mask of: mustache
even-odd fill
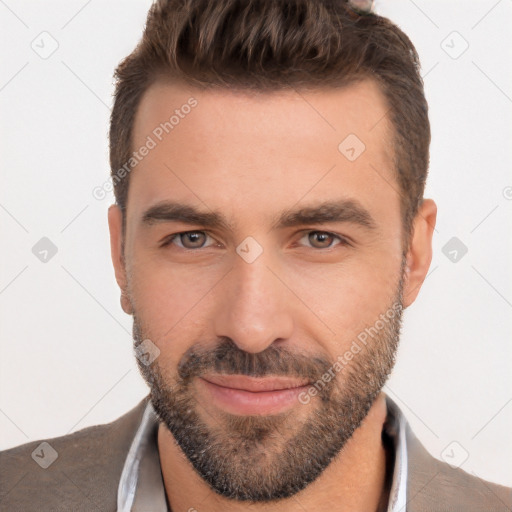
[[[224,337],[213,349],[206,349],[202,344],[195,344],[186,351],[178,365],[178,376],[184,381],[189,381],[193,378],[208,373],[232,374],[256,377],[275,376],[282,376],[300,378],[307,378],[312,381],[320,380],[333,364],[324,357],[292,352],[288,348],[271,345],[263,351],[256,353],[243,352],[230,338]]]

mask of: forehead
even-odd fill
[[[153,204],[170,199],[216,209],[221,208],[234,218],[241,215],[275,218],[275,213],[302,200],[356,198],[370,207],[378,191],[381,200],[398,207],[397,188],[392,167],[391,126],[386,115],[389,109],[384,96],[374,81],[367,80],[339,89],[289,90],[270,92],[257,92],[222,89],[200,90],[180,84],[157,82],[145,92],[138,109],[133,130],[132,150],[138,153],[137,162],[130,174],[128,201],[128,220],[140,217],[143,211]]]

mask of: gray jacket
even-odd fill
[[[117,491],[122,469],[131,443],[149,398],[149,394],[138,405],[116,420],[110,423],[86,428],[69,435],[48,439],[49,444],[58,454],[57,458],[46,470],[34,461],[33,452],[42,442],[35,441],[0,452],[0,512],[39,512],[43,511],[68,512],[115,511],[117,506]],[[455,469],[431,456],[407,426],[408,471],[407,500],[407,512],[499,512],[512,511],[512,489],[487,482],[467,473],[460,469]]]

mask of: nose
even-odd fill
[[[257,353],[263,350],[276,341],[290,339],[293,329],[292,303],[285,285],[273,274],[278,273],[273,267],[272,272],[268,267],[266,258],[262,254],[256,261],[249,263],[236,256],[233,268],[226,276],[215,298],[216,302],[214,325],[218,336],[229,337],[240,349],[250,353]]]

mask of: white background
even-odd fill
[[[148,391],[136,368],[131,346],[131,318],[122,312],[110,259],[106,212],[113,196],[100,201],[93,198],[92,189],[109,179],[107,139],[113,69],[131,51],[140,37],[150,1],[4,1],[0,2],[0,37],[3,63],[0,69],[1,147],[0,223],[1,228],[0,307],[1,350],[0,369],[0,449],[39,439],[46,439],[115,419],[135,405]],[[385,390],[402,407],[416,434],[433,455],[440,458],[445,447],[462,461],[464,470],[496,482],[512,486],[512,359],[511,198],[512,52],[512,1],[380,0],[375,9],[395,21],[410,37],[420,53],[432,128],[431,165],[426,196],[436,199],[439,210],[431,271],[415,304],[407,310],[397,366]],[[45,235],[59,248],[57,254],[47,263],[39,262],[31,248]],[[441,248],[454,236],[468,247],[468,253],[455,264],[444,255]],[[47,51],[55,38],[59,48],[44,60],[30,46],[44,44]],[[470,47],[456,59],[452,58],[466,46]]]

